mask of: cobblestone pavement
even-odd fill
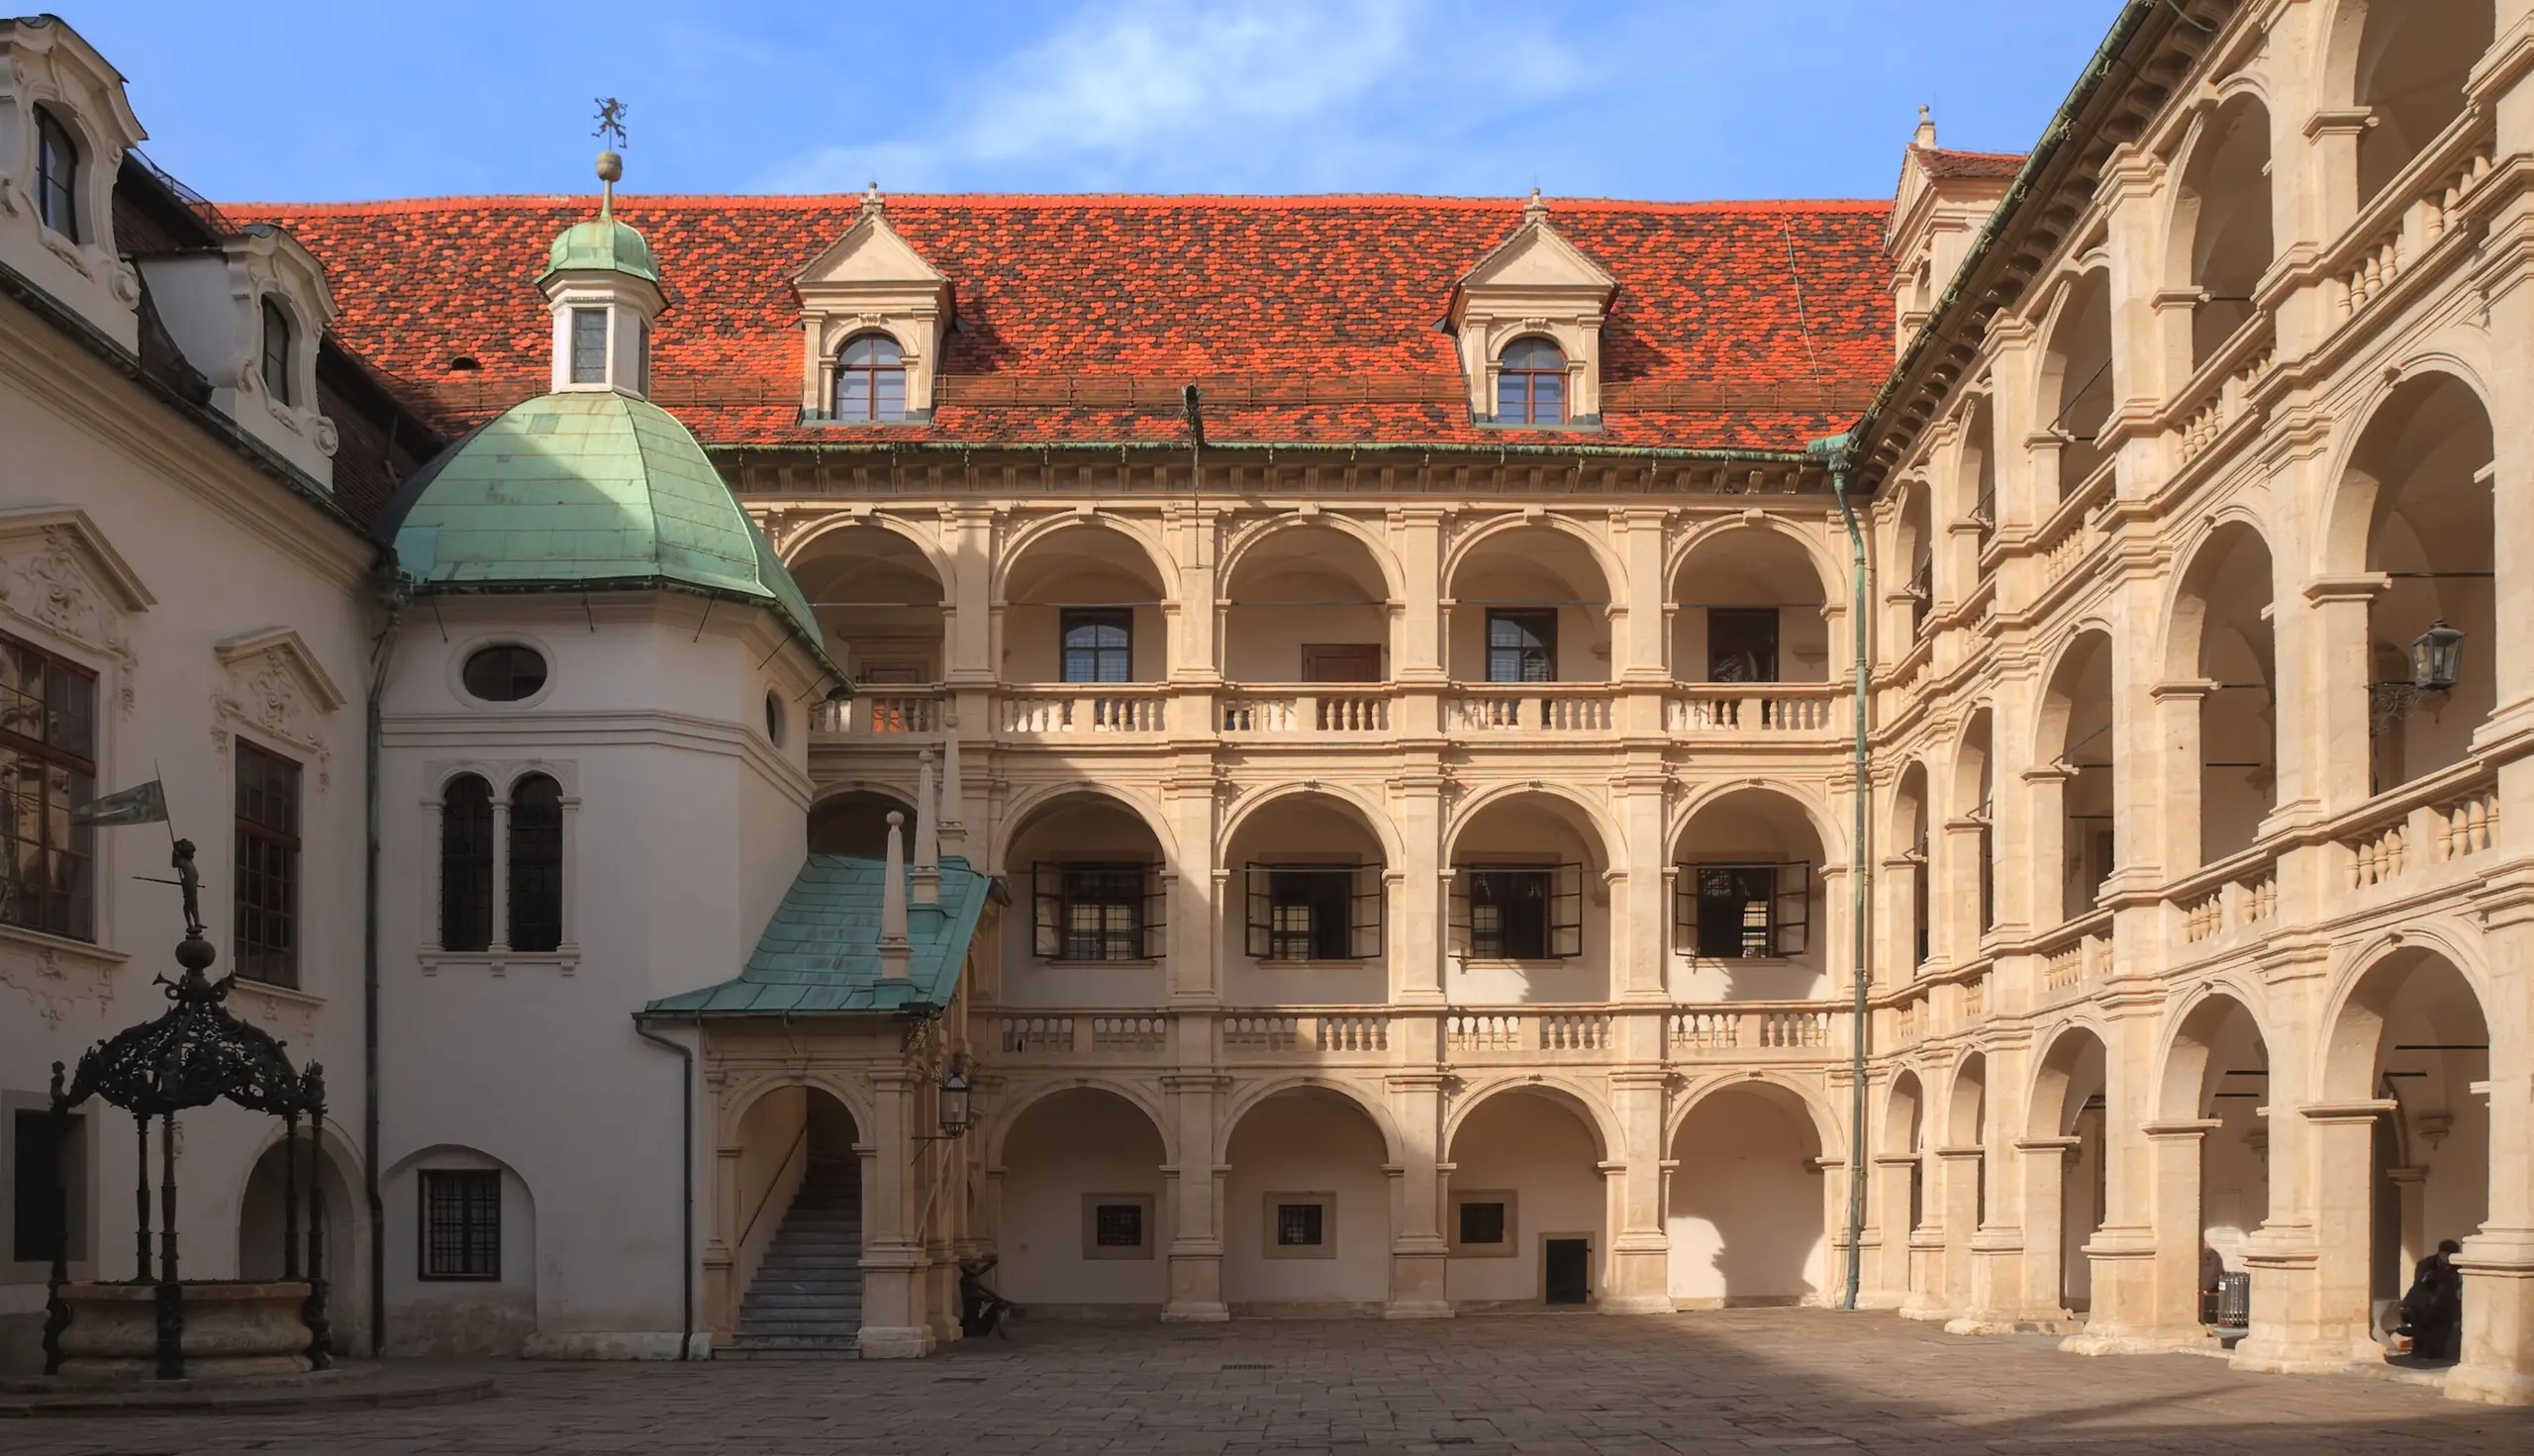
[[[2447,1402],[2434,1390],[2356,1377],[2242,1376],[2218,1360],[2185,1355],[2089,1359],[2057,1353],[2044,1338],[1963,1338],[1893,1316],[1793,1310],[1721,1311],[1639,1318],[1531,1314],[1426,1322],[1264,1321],[1213,1326],[1026,1326],[1013,1340],[971,1342],[923,1362],[654,1365],[523,1364],[501,1367],[502,1395],[473,1405],[395,1410],[11,1421],[0,1429],[0,1451],[13,1456],[154,1456],[201,1452],[560,1453],[1634,1453],[1836,1449],[1906,1452],[2288,1452],[2534,1451],[2534,1413]]]

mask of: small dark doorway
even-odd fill
[[[1776,608],[1742,609],[1710,609],[1707,614],[1709,681],[1721,683],[1759,683],[1779,681],[1779,614]]]
[[[1548,1237],[1543,1240],[1544,1302],[1550,1306],[1588,1304],[1590,1290],[1589,1278],[1590,1248],[1589,1239],[1581,1237]]]
[[[1302,681],[1310,683],[1375,683],[1382,680],[1382,646],[1378,643],[1307,643],[1302,646]]]

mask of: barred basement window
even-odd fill
[[[422,1223],[419,1277],[426,1280],[497,1280],[501,1278],[501,1175],[497,1170],[438,1169],[421,1171]]]
[[[1515,1195],[1510,1191],[1474,1191],[1451,1194],[1452,1218],[1448,1228],[1452,1254],[1461,1256],[1504,1257],[1516,1253],[1514,1218]]]
[[[1153,1251],[1152,1226],[1154,1199],[1146,1194],[1087,1194],[1083,1196],[1084,1226],[1082,1255],[1087,1259],[1150,1259]]]
[[[1246,953],[1259,960],[1293,962],[1372,959],[1382,955],[1384,887],[1382,866],[1375,864],[1252,864],[1246,866]]]
[[[1159,959],[1162,953],[1166,888],[1158,865],[1104,863],[1039,863],[1033,866],[1033,954],[1047,960],[1090,962]]]
[[[510,949],[540,954],[558,949],[562,939],[562,811],[560,787],[550,775],[533,774],[520,778],[511,791],[508,901]]]
[[[573,309],[570,315],[570,381],[575,384],[602,384],[606,382],[609,324],[606,311],[602,309]]]
[[[297,921],[300,896],[300,765],[240,738],[236,742],[235,964],[240,977],[277,985],[296,986],[299,980]]]
[[[1458,867],[1451,893],[1449,920],[1453,953],[1475,959],[1530,960],[1578,957],[1582,952],[1582,865],[1562,865]]]
[[[71,824],[71,813],[95,797],[95,674],[14,638],[0,635],[0,792],[7,796],[0,810],[0,922],[81,939],[93,939],[93,828]]]
[[[1686,863],[1680,866],[1675,888],[1675,945],[1685,953],[1712,959],[1749,959],[1799,956],[1807,948],[1811,869],[1810,862],[1781,863]]]
[[[1271,1258],[1334,1258],[1334,1194],[1321,1192],[1305,1193],[1269,1193],[1264,1196],[1264,1256]]]
[[[494,878],[494,822],[491,788],[483,778],[470,774],[454,779],[443,793],[440,853],[441,894],[439,945],[453,951],[484,951],[491,944]]]

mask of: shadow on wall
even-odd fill
[[[369,1330],[366,1229],[334,1147],[327,1146],[320,1160],[324,1211],[323,1272],[328,1280],[329,1348],[338,1355],[360,1355]],[[238,1224],[238,1277],[249,1281],[279,1281],[285,1274],[284,1231],[295,1231],[299,1256],[290,1262],[307,1278],[307,1181],[312,1175],[308,1140],[303,1133],[297,1148],[295,1211],[287,1215],[285,1146],[277,1141],[261,1155],[249,1175],[242,1201]]]
[[[417,1152],[395,1165],[383,1183],[387,1245],[387,1355],[404,1356],[515,1357],[523,1353],[537,1324],[536,1213],[529,1186],[508,1164],[471,1148],[442,1144]]]
[[[1824,1287],[1825,1234],[1823,1178],[1815,1163],[1821,1152],[1807,1115],[1787,1093],[1751,1086],[1716,1092],[1691,1109],[1674,1137],[1677,1164],[1667,1215],[1671,1245],[1671,1294],[1677,1307],[1687,1309],[1813,1302]]]

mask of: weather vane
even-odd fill
[[[593,136],[610,143],[614,147],[626,145],[627,137],[624,121],[629,109],[627,104],[614,97],[601,97],[594,100],[598,108],[597,119],[598,124]]]

